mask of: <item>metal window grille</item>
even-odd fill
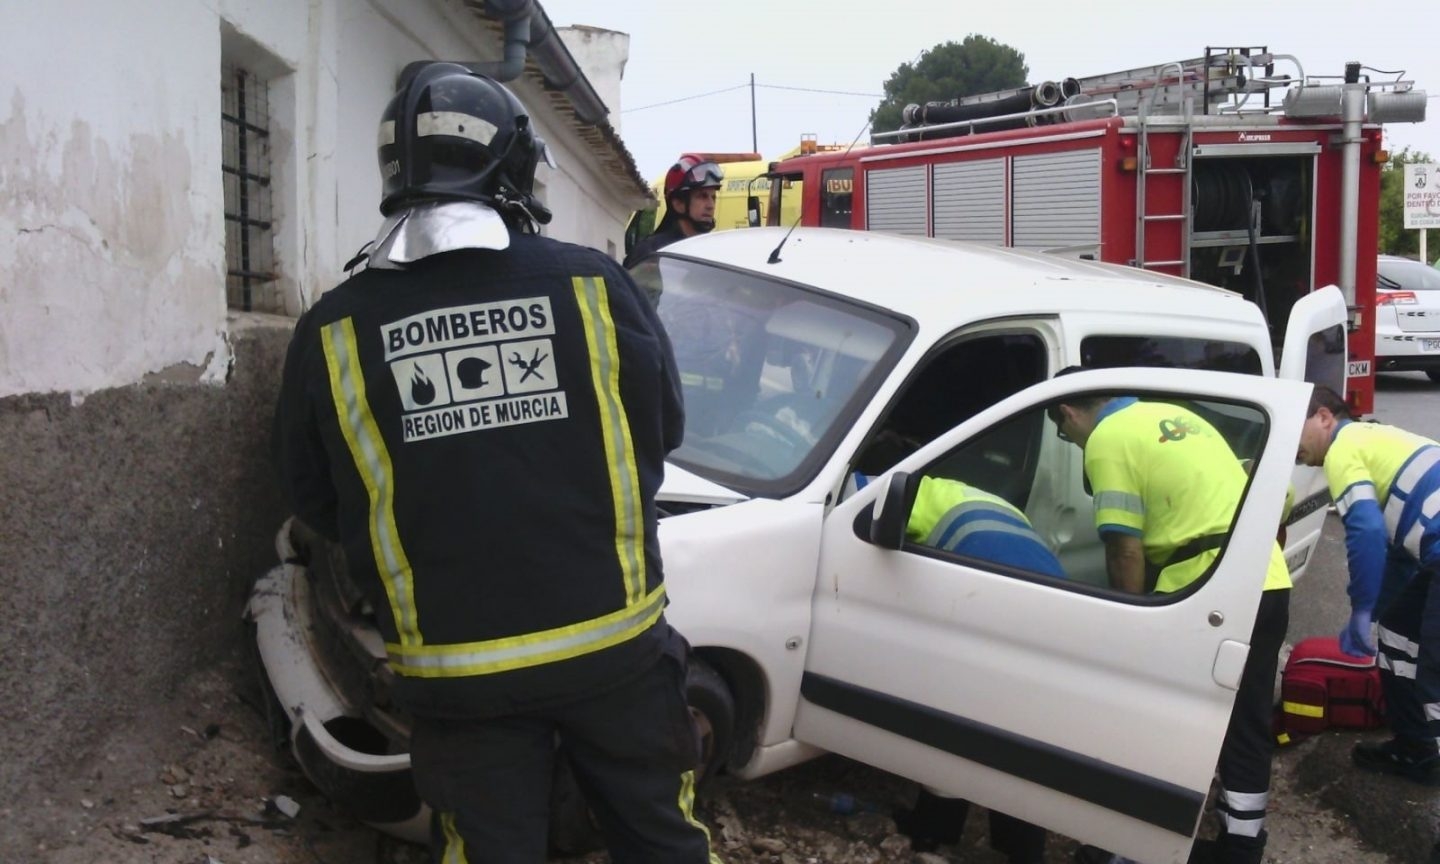
[[[268,89],[265,82],[242,68],[226,64],[222,69],[222,116],[224,202],[227,278],[227,299],[230,307],[244,310],[283,311],[278,294],[274,264]]]

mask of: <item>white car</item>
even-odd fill
[[[1375,353],[1377,369],[1384,371],[1424,371],[1432,381],[1440,382],[1440,270],[1418,261],[1395,256],[1380,255],[1377,262],[1376,329]]]
[[[828,229],[755,229],[702,236],[670,246],[634,273],[652,293],[674,344],[687,404],[686,443],[671,455],[660,497],[660,536],[671,603],[666,615],[696,648],[688,695],[706,740],[706,770],[755,778],[831,750],[1140,860],[1183,862],[1196,832],[1246,654],[1267,557],[1292,483],[1297,503],[1289,515],[1287,559],[1298,577],[1317,541],[1328,497],[1320,472],[1293,465],[1311,379],[1344,390],[1346,307],[1337,288],[1325,288],[1294,304],[1278,371],[1264,319],[1251,303],[1221,289],[1138,270],[995,248]],[[1097,391],[1184,402],[1218,426],[1253,471],[1247,493],[1214,572],[1177,595],[1128,595],[1109,589],[1078,448],[1059,439],[1044,410],[1062,396]],[[397,833],[423,837],[421,809],[408,785],[404,718],[385,697],[388,668],[367,607],[345,578],[313,554],[310,566],[288,562],[258,582],[250,607],[261,660],[289,722],[295,755],[313,782],[362,818]],[[905,542],[904,522],[917,479],[926,475],[958,478],[1005,497],[1022,510],[1064,567],[1064,580]],[[1051,379],[1063,366],[1115,367]]]

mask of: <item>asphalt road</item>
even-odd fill
[[[1337,734],[1317,743],[1299,771],[1301,784],[1318,793],[1331,806],[1347,815],[1366,841],[1402,862],[1425,862],[1440,832],[1440,793],[1401,780],[1360,773],[1350,765],[1348,751],[1354,736]],[[1288,642],[1292,643],[1309,636],[1338,634],[1348,620],[1349,608],[1346,590],[1348,578],[1343,539],[1343,527],[1332,512],[1309,569],[1292,594]],[[1440,440],[1440,387],[1421,373],[1383,373],[1379,375],[1374,419]]]

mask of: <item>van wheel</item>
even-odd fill
[[[720,773],[728,759],[733,741],[735,721],[735,707],[733,695],[723,677],[712,666],[693,656],[689,661],[686,685],[686,696],[699,739],[700,751],[697,769],[697,784]]]

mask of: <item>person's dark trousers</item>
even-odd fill
[[[1290,589],[1263,591],[1252,632],[1250,647],[1219,759],[1220,795],[1216,805],[1223,818],[1224,830],[1216,846],[1218,860],[1230,864],[1258,864],[1262,860],[1266,837],[1264,827],[1275,742],[1273,731],[1274,689],[1278,665],[1278,655],[1288,628]]]
[[[710,864],[708,831],[691,815],[698,744],[683,690],[684,668],[667,654],[637,678],[593,697],[541,711],[487,720],[443,720],[418,718],[413,725],[410,754],[417,792],[432,807],[431,851],[434,862],[467,861],[471,864],[541,864],[545,862],[551,778],[557,738],[565,749],[581,789],[600,826],[613,864]]]
[[[903,833],[912,838],[912,844],[917,851],[930,851],[940,844],[952,845],[959,842],[971,803],[964,799],[940,796],[922,788],[914,808],[897,814],[897,823]],[[1047,836],[1043,828],[997,811],[989,810],[990,847],[1007,857],[1009,864],[1042,864]]]
[[[1433,751],[1440,736],[1440,590],[1435,590],[1435,568],[1432,564],[1421,569],[1393,602],[1382,613],[1378,622],[1377,638],[1382,686],[1386,700],[1386,715],[1389,726],[1396,737],[1416,750],[1427,748]],[[1427,720],[1427,713],[1436,718]]]

